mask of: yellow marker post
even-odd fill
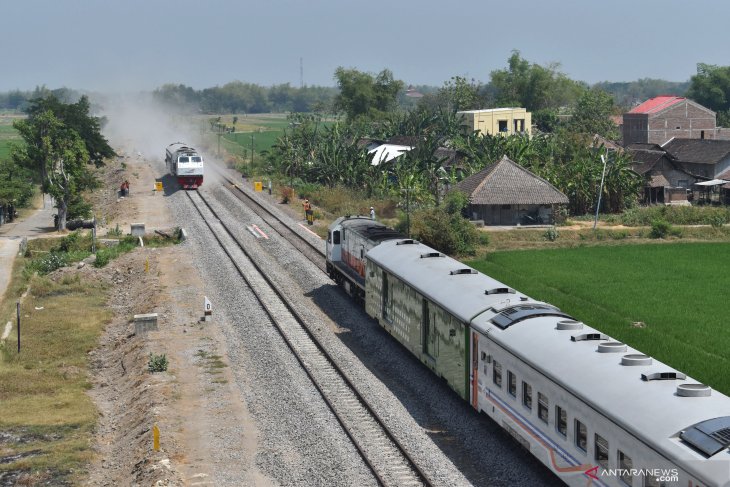
[[[156,451],[160,451],[160,434],[159,429],[156,424],[153,427],[153,449]]]
[[[145,261],[145,273],[148,273],[149,271],[149,261],[148,257]]]
[[[155,184],[155,190],[159,192],[159,191],[163,191],[163,183],[160,181],[156,181]]]
[[[258,181],[254,182],[254,190],[257,192],[261,192],[263,188],[262,182],[261,181]]]

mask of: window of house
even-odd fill
[[[547,396],[543,395],[542,393],[538,392],[538,416],[541,420],[547,424],[549,420],[549,402]]]
[[[496,386],[501,388],[502,384],[502,367],[500,363],[495,360],[494,362],[493,371],[493,381]]]
[[[705,132],[703,129],[700,134],[700,139],[705,139]]]
[[[513,372],[509,371],[508,372],[508,393],[514,397],[516,397],[516,376]]]
[[[508,127],[507,122],[506,120],[499,120],[498,123],[498,128],[499,132],[506,132],[508,131]]]
[[[618,450],[618,468],[621,469],[620,475],[621,474],[620,478],[625,484],[630,485],[632,484],[632,479],[631,470],[633,467],[633,463],[631,458],[620,450]]]
[[[575,444],[579,449],[583,451],[587,451],[587,426],[580,421],[576,419],[575,422]]]
[[[677,187],[682,188],[688,188],[689,186],[689,180],[684,179],[681,179],[677,180]]]
[[[567,411],[559,406],[556,406],[556,429],[562,436],[567,437]]]
[[[595,434],[595,459],[596,463],[604,468],[608,469],[609,447],[608,441],[604,438],[597,434]]]
[[[522,393],[523,397],[523,405],[531,410],[532,408],[532,389],[531,385],[523,381]]]

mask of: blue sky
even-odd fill
[[[164,83],[181,83],[199,89],[238,80],[267,86],[287,82],[299,87],[301,57],[305,85],[334,85],[333,74],[338,65],[375,73],[387,68],[407,84],[441,85],[455,74],[486,82],[492,70],[504,68],[512,50],[517,48],[527,60],[543,65],[556,62],[569,77],[591,83],[602,81],[629,81],[647,77],[686,82],[695,72],[697,62],[728,65],[727,21],[730,17],[730,2],[719,0],[554,0],[491,1],[377,0],[271,0],[249,1],[215,0],[0,0],[0,91],[33,88],[37,85],[104,91],[150,90]]]

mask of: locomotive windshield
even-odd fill
[[[185,163],[189,162],[189,157],[180,157],[178,160],[178,162]]]
[[[202,158],[198,156],[194,156],[196,157],[192,157],[192,162],[202,162]]]

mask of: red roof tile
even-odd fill
[[[686,99],[682,97],[663,95],[648,100],[628,112],[629,113],[641,113],[646,114],[655,113],[671,106]]]

